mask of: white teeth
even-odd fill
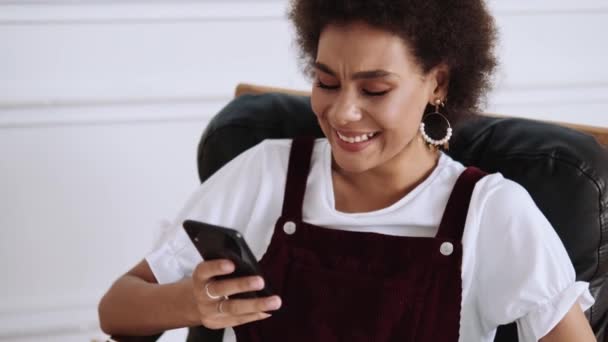
[[[340,139],[346,142],[351,143],[357,143],[366,141],[372,138],[376,133],[369,133],[358,136],[352,137],[348,137],[343,135],[338,132],[337,133]]]

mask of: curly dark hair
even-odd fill
[[[453,121],[477,112],[491,86],[491,75],[497,64],[493,51],[496,39],[496,31],[493,17],[488,12],[483,0],[292,0],[288,14],[295,27],[296,33],[296,42],[300,49],[300,58],[306,73],[310,75],[317,55],[318,43],[322,30],[329,24],[343,24],[359,21],[398,35],[407,43],[421,68],[426,73],[441,62],[446,62],[450,70],[450,79],[447,105],[442,111]]]

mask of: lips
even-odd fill
[[[336,131],[338,138],[344,142],[346,142],[352,144],[359,143],[367,141],[371,139],[378,134],[378,132],[362,133],[357,133],[353,134],[353,133],[347,135],[347,133],[342,133],[338,131]]]
[[[349,153],[353,153],[360,152],[364,150],[371,145],[380,132],[340,132],[335,129],[335,141],[337,146],[342,150]]]

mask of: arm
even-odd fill
[[[147,262],[144,260],[117,280],[101,300],[98,310],[102,330],[108,334],[141,335],[152,335],[170,329],[200,324],[193,288],[192,278],[186,278],[176,283],[163,285],[158,284]]]
[[[102,329],[106,334],[138,336],[153,335],[170,329],[202,325],[212,329],[231,327],[270,317],[271,316],[263,311],[276,310],[281,304],[278,296],[239,300],[225,300],[222,310],[218,310],[220,302],[217,298],[210,298],[204,289],[207,283],[210,293],[220,296],[229,296],[239,293],[259,290],[264,287],[264,280],[258,276],[236,278],[224,280],[213,280],[214,277],[232,273],[235,265],[226,260],[214,260],[199,263],[193,272],[193,276],[171,284],[159,285],[147,262],[142,261],[126,274],[118,279],[102,299],[99,305],[99,315]]]
[[[484,228],[474,232],[478,238],[476,247],[480,255],[492,256],[479,262],[477,278],[479,289],[478,301],[482,303],[480,319],[491,327],[514,321],[518,322],[518,333],[522,340],[529,341],[557,342],[569,340],[570,334],[577,335],[572,341],[594,341],[593,335],[582,312],[594,303],[586,283],[576,281],[576,273],[569,256],[555,230],[533,201],[529,194],[521,186],[511,181],[488,177],[493,183],[488,183],[487,197],[480,197],[480,202],[474,204],[484,207],[479,226]]]
[[[563,319],[545,336],[539,341],[544,342],[566,342],[570,341],[591,342],[595,342],[596,340],[592,330],[578,303],[575,303]]]

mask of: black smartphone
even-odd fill
[[[186,220],[183,224],[184,229],[204,260],[225,259],[231,260],[235,266],[235,271],[230,274],[216,277],[216,279],[224,279],[256,275],[263,276],[259,265],[256,259],[241,234],[236,230],[191,220]],[[273,294],[265,278],[265,288],[258,291],[235,294],[230,298],[251,298],[271,296]]]

